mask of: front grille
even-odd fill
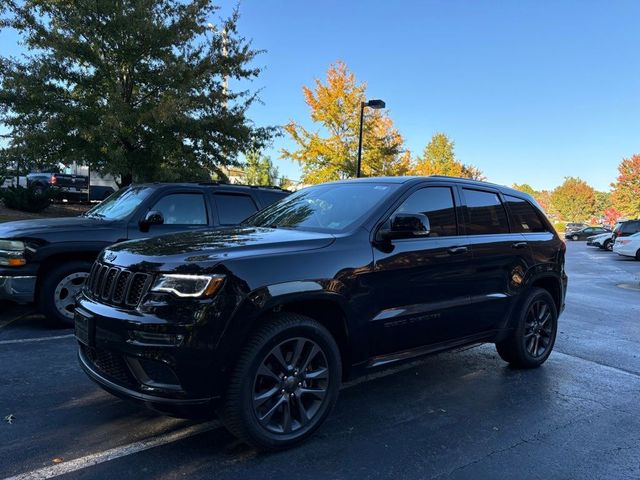
[[[150,274],[132,271],[118,267],[106,265],[95,261],[85,285],[85,293],[89,296],[99,301],[118,306],[120,305],[132,307],[136,307],[149,289],[152,278]]]
[[[133,376],[122,355],[99,348],[86,347],[85,345],[81,346],[85,358],[89,360],[93,367],[100,373],[109,379],[120,385],[128,387],[137,387],[138,383]]]

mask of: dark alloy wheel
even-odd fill
[[[521,303],[521,308],[516,312],[512,330],[507,337],[496,343],[497,350],[502,359],[514,366],[520,368],[535,368],[544,363],[552,351],[555,341],[557,329],[557,310],[553,299],[547,290],[532,287]]]
[[[609,239],[605,241],[603,247],[605,250],[610,251],[612,250],[613,244],[612,240]]]
[[[304,428],[312,420],[319,410],[327,394],[329,372],[326,356],[318,344],[307,338],[297,337],[282,342],[267,354],[256,373],[254,381],[253,404],[254,414],[264,428],[274,433],[292,433]]]
[[[220,413],[223,422],[229,431],[245,442],[260,450],[276,450],[290,447],[310,436],[323,422],[336,402],[341,379],[341,362],[339,350],[334,339],[327,329],[313,319],[298,314],[282,312],[267,320],[248,340],[232,373]]]
[[[525,321],[525,327],[523,339],[525,348],[532,358],[539,358],[545,354],[551,343],[553,334],[552,313],[549,305],[542,298],[532,303],[529,307]]]
[[[635,258],[636,260],[640,261],[640,248],[636,253]]]

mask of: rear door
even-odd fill
[[[212,196],[214,201],[216,212],[216,224],[222,226],[232,226],[238,224],[259,210],[258,204],[250,194],[246,193],[229,190],[216,190]]]
[[[512,231],[501,193],[495,189],[459,186],[460,194],[464,202],[464,225],[472,256],[471,262],[474,280],[471,284],[470,299],[474,313],[472,329],[476,333],[494,330],[501,327],[507,316],[508,311],[514,298],[524,286],[525,276],[533,261],[527,238],[520,232]]]

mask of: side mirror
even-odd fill
[[[150,210],[145,216],[139,223],[140,231],[144,232],[148,232],[151,225],[160,225],[164,224],[164,218],[161,212],[156,210]]]
[[[427,216],[423,214],[410,214],[400,213],[393,216],[385,226],[379,230],[378,237],[384,240],[424,237],[428,236],[430,232],[430,223]]]

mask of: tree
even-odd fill
[[[595,214],[599,217],[604,216],[604,212],[612,206],[611,193],[607,192],[596,191],[595,194],[595,200],[596,198],[594,210]]]
[[[565,177],[565,181],[552,192],[551,201],[554,210],[558,212],[562,219],[566,221],[585,221],[593,215],[595,210],[596,202],[595,190],[582,179],[575,177]]]
[[[512,186],[513,189],[526,193],[532,196],[535,196],[537,192],[530,185],[526,183],[522,184],[518,184],[514,183]]]
[[[284,128],[296,145],[296,150],[281,149],[281,156],[299,163],[303,167],[302,183],[312,184],[333,180],[355,177],[356,173],[360,107],[366,96],[366,84],[357,82],[354,74],[349,71],[345,63],[338,62],[329,67],[325,83],[317,78],[313,88],[303,87],[305,101],[310,109],[310,116],[318,130],[312,131],[291,120]],[[363,129],[362,172],[364,176],[377,175],[402,175],[408,172],[410,154],[404,150],[402,137],[394,127],[386,111],[365,109]]]
[[[634,154],[630,158],[622,160],[618,167],[618,173],[617,181],[613,183],[612,200],[613,205],[624,215],[631,218],[636,218],[640,217],[640,154]]]
[[[472,165],[465,165],[456,158],[454,148],[455,143],[445,133],[437,132],[432,137],[430,141],[426,146],[423,152],[422,156],[418,157],[412,170],[413,175],[445,175],[449,176],[469,178],[477,180],[484,180],[486,179],[482,172],[476,167]]]
[[[261,70],[251,65],[258,52],[237,31],[238,10],[215,26],[208,23],[217,10],[209,0],[129,0],[109,1],[5,0],[6,13],[0,19],[0,28],[12,28],[19,32],[29,52],[26,57],[20,59],[0,57],[0,121],[9,131],[9,145],[0,150],[0,158],[20,166],[23,171],[38,165],[77,162],[87,163],[93,170],[120,176],[123,186],[134,181],[154,180],[173,175],[206,170],[220,173],[220,166],[238,165],[237,153],[260,147],[269,141],[275,130],[255,126],[247,117],[247,109],[258,99],[253,91],[227,88],[228,77],[241,82],[257,77]]]
[[[246,156],[246,165],[244,169],[244,182],[250,185],[256,185],[271,186],[276,185],[278,178],[278,169],[273,164],[270,158],[261,154],[257,151],[251,151]]]

